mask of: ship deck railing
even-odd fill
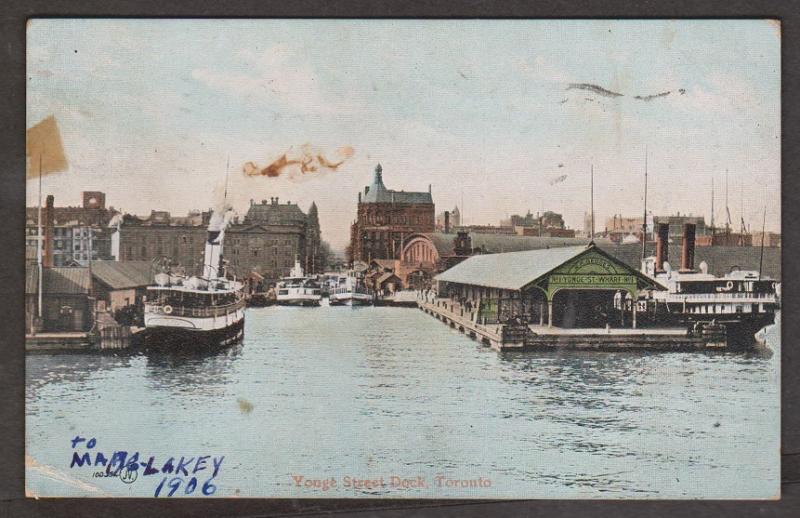
[[[194,317],[206,318],[223,316],[237,310],[245,307],[245,300],[243,298],[235,303],[218,306],[208,306],[199,308],[178,306],[172,306],[172,311],[168,314],[173,316]],[[164,307],[171,304],[145,304],[145,311],[151,313],[161,313],[165,314]]]
[[[777,302],[777,295],[773,293],[756,293],[738,292],[736,293],[662,293],[654,296],[655,300],[671,302],[704,302],[717,301],[721,302],[728,301],[745,302],[749,301],[762,302]]]

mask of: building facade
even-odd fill
[[[105,194],[101,192],[89,191],[82,193],[83,205],[76,207],[55,207],[53,195],[47,196],[46,203],[41,209],[44,239],[43,244],[43,260],[46,266],[88,266],[91,261],[111,259],[111,230],[107,225],[117,213],[113,208],[105,208]],[[37,257],[38,225],[38,207],[27,207],[26,212],[26,258],[33,260]]]
[[[289,202],[281,204],[276,197],[257,203],[251,200],[249,209],[242,221],[235,220],[226,231],[223,252],[230,273],[243,278],[254,272],[262,276],[267,283],[275,283],[280,277],[287,276],[296,259],[308,274],[321,273],[325,267],[317,207],[313,202],[307,215],[296,204]],[[164,211],[153,211],[150,217],[144,219],[128,216],[122,219],[114,237],[114,250],[120,261],[150,261],[165,257],[183,267],[187,274],[198,274],[202,271],[206,230],[211,212],[191,213],[185,218],[176,218]]]
[[[386,189],[382,179],[382,168],[379,163],[375,170],[373,184],[365,187],[363,193],[358,192],[357,219],[351,226],[351,241],[348,260],[369,262],[373,259],[393,259],[398,257],[406,237],[414,233],[433,232],[435,227],[435,208],[430,190],[426,192],[408,192]]]

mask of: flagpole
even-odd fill
[[[37,252],[38,274],[38,317],[42,319],[42,313],[43,265],[43,253],[42,249],[44,244],[42,229],[42,152],[39,152],[39,159],[38,184],[38,210],[37,221],[38,225],[37,236]]]

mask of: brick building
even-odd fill
[[[107,226],[117,212],[111,207],[105,208],[105,194],[97,191],[87,191],[82,193],[82,206],[55,207],[54,195],[48,195],[45,204],[42,208],[43,231],[48,237],[43,257],[47,266],[87,266],[92,260],[111,259],[111,231]],[[38,229],[38,207],[26,207],[26,256],[35,259]]]
[[[435,208],[430,190],[426,192],[407,192],[387,189],[382,180],[382,168],[379,163],[376,168],[372,185],[366,186],[363,192],[358,194],[357,219],[351,226],[351,241],[348,260],[369,262],[373,259],[392,259],[398,257],[405,238],[413,233],[433,232],[435,228]]]
[[[270,284],[288,274],[296,258],[300,261],[307,273],[318,273],[324,270],[325,262],[316,205],[312,203],[307,215],[296,204],[289,202],[282,204],[277,197],[257,203],[251,200],[249,209],[242,221],[234,221],[225,232],[224,257],[228,262],[228,271],[239,277],[246,277],[255,271]],[[194,212],[185,217],[173,217],[166,211],[152,211],[150,217],[143,219],[127,215],[121,221],[115,234],[113,248],[119,261],[151,261],[157,258],[166,257],[183,266],[188,274],[199,274],[202,270],[206,230],[211,212]]]

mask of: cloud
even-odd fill
[[[723,113],[756,107],[759,103],[755,87],[748,81],[734,74],[721,72],[714,72],[705,77],[701,84],[697,84],[686,89],[686,94],[674,97],[671,102],[675,107],[682,106],[690,112]]]
[[[543,56],[539,55],[534,58],[533,63],[526,59],[517,63],[515,68],[520,72],[524,72],[534,79],[547,82],[568,83],[573,82],[575,79],[561,68],[551,62]]]
[[[234,69],[223,70],[204,67],[192,70],[192,77],[209,88],[255,104],[278,105],[303,113],[324,114],[332,114],[352,111],[354,105],[340,100],[333,101],[325,94],[318,76],[309,64],[284,44],[277,44],[259,54],[250,49],[241,49],[235,53],[236,63]]]

